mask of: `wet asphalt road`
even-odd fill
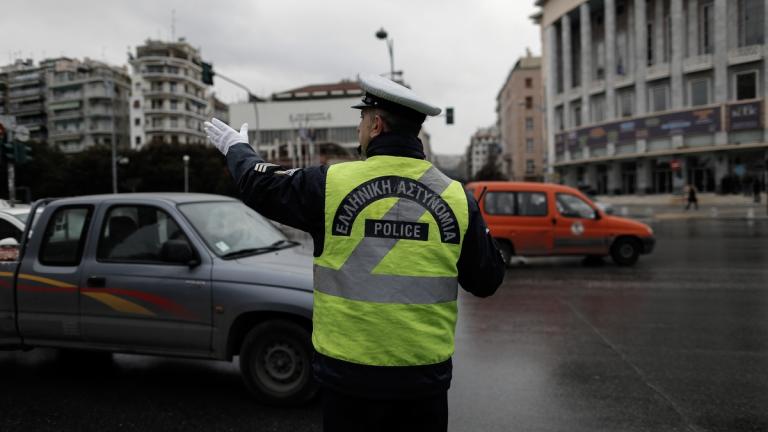
[[[450,431],[768,431],[768,222],[685,220],[656,223],[657,250],[631,268],[618,268],[608,261],[603,266],[584,266],[578,258],[538,259],[509,270],[504,285],[494,297],[481,300],[462,294],[450,405]],[[233,364],[124,355],[70,355],[51,350],[36,350],[26,353],[0,353],[0,431],[117,430],[204,430],[319,431],[321,415],[317,401],[299,409],[278,409],[256,404],[248,396]]]

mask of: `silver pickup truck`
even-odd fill
[[[28,221],[20,246],[12,239],[2,239],[5,261],[0,263],[0,349],[23,349],[40,346],[215,359],[230,361],[237,355],[246,386],[261,400],[284,405],[307,401],[317,390],[311,376],[312,259],[264,218],[235,199],[215,195],[170,193],[103,195],[39,201],[31,208],[35,221]]]

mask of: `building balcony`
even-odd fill
[[[589,93],[591,94],[595,94],[604,92],[605,90],[606,84],[605,86],[605,81],[601,79],[602,80],[593,80],[590,85],[590,88]]]
[[[9,111],[16,114],[24,114],[36,112],[41,112],[45,109],[43,103],[40,102],[36,103],[19,105],[15,104],[9,106]]]
[[[685,58],[683,62],[683,69],[684,73],[692,73],[702,71],[709,70],[713,68],[713,58],[712,54],[704,54]]]
[[[49,131],[49,137],[53,139],[77,139],[82,138],[84,133],[82,129],[71,129],[69,130],[57,130]]]
[[[8,93],[8,99],[14,99],[30,97],[41,97],[43,94],[43,90],[41,86],[40,88],[36,88],[21,90],[10,90]]]
[[[187,82],[195,86],[200,89],[203,89],[207,87],[198,77],[194,76],[170,73],[166,72],[142,72],[141,77],[149,82],[158,81],[169,82],[167,81],[176,82]]]
[[[650,66],[648,66],[646,74],[646,80],[651,81],[670,77],[670,63],[661,63]]]
[[[83,92],[70,92],[51,96],[50,100],[54,102],[77,101],[81,100],[83,97]]]
[[[728,64],[733,65],[752,62],[761,61],[764,55],[766,50],[764,45],[750,45],[731,49],[728,53]]]
[[[63,120],[81,118],[84,116],[80,110],[68,110],[66,111],[49,112],[48,117],[49,121]]]
[[[96,98],[100,98],[113,99],[115,96],[114,92],[105,88],[92,88],[84,90],[84,97],[88,99]]]
[[[634,74],[625,74],[623,75],[616,75],[614,82],[614,88],[618,88],[630,86],[634,84],[635,80]]]

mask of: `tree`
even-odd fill
[[[498,159],[498,155],[494,152],[490,152],[488,158],[486,162],[479,171],[475,174],[474,181],[492,181],[507,180],[506,176],[500,170],[497,163]]]

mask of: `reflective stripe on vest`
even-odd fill
[[[315,260],[315,300],[313,342],[319,352],[332,357],[361,364],[395,366],[429,364],[447,360],[453,351],[458,286],[456,265],[468,219],[466,196],[461,186],[424,161],[392,157],[374,157],[367,161],[333,165],[328,172],[326,198],[326,237],[323,254]],[[377,223],[390,229],[387,233],[364,231]]]

